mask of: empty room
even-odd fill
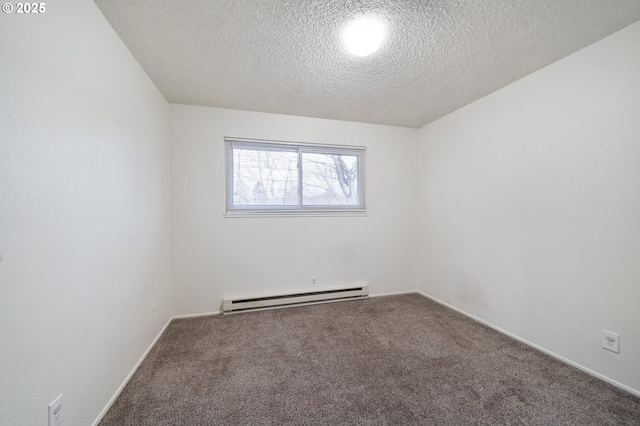
[[[566,425],[640,424],[640,0],[221,0],[199,1],[59,0],[35,3],[3,2],[0,22],[0,424],[13,426],[212,425],[462,425],[471,424]]]

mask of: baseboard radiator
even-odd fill
[[[222,309],[222,313],[226,314],[290,307],[350,300],[363,299],[368,297],[369,293],[368,285],[363,285],[351,286],[334,289],[300,293],[279,295],[264,297],[229,299],[223,300]]]

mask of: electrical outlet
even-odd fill
[[[156,307],[155,303],[154,305],[153,303],[151,306],[151,312],[154,313],[155,313]]]
[[[49,418],[49,426],[58,426],[62,424],[64,411],[63,410],[63,394],[61,394],[48,406]]]
[[[602,342],[602,348],[603,348],[616,353],[619,353],[619,345],[620,335],[603,329]]]
[[[311,276],[311,284],[312,286],[316,286],[317,284],[317,276],[313,275],[315,276]]]

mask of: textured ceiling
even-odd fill
[[[420,127],[594,42],[640,19],[640,0],[239,0],[94,0],[144,69],[169,102],[412,127]],[[349,20],[364,14],[383,17],[388,22],[389,34],[381,50],[368,57],[360,58],[349,55],[340,44],[340,31]]]

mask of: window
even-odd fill
[[[364,167],[364,147],[325,145],[232,138],[225,137],[226,159],[226,216],[261,215],[308,215],[365,214]]]

